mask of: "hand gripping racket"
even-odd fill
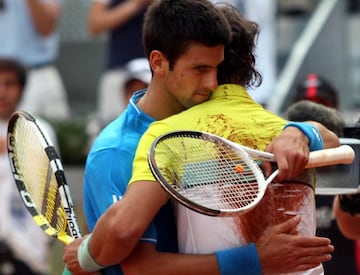
[[[149,165],[154,176],[171,196],[179,202],[189,208],[200,213],[212,216],[229,216],[242,214],[252,209],[262,198],[268,185],[278,175],[278,169],[265,179],[256,159],[275,162],[276,158],[273,154],[252,149],[235,143],[215,135],[203,132],[193,131],[174,131],[161,136],[154,141],[148,155]],[[343,145],[337,148],[315,151],[310,153],[308,168],[339,164],[347,164],[352,162],[354,158],[354,151],[349,145]]]
[[[21,197],[26,207],[39,227],[44,230],[47,234],[57,239],[66,244],[70,243],[73,239],[81,236],[79,228],[74,210],[69,187],[67,183],[60,158],[46,133],[41,127],[36,119],[28,113],[19,111],[11,116],[8,126],[8,154],[11,167],[15,182]]]

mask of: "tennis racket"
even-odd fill
[[[252,209],[262,198],[268,185],[278,174],[278,170],[274,171],[266,180],[257,160],[275,162],[276,158],[273,154],[256,150],[246,147],[209,133],[194,131],[174,131],[158,137],[153,143],[148,156],[149,165],[154,176],[168,193],[172,197],[185,206],[200,213],[212,216],[229,216],[242,214]],[[339,164],[347,164],[352,162],[354,158],[354,151],[349,145],[343,145],[337,148],[315,151],[310,153],[308,168]]]
[[[18,111],[11,116],[8,126],[8,134],[7,138],[8,150],[8,154],[13,176],[21,197],[26,207],[39,227],[45,231],[45,233],[57,239],[66,244],[81,236],[79,228],[74,210],[69,187],[67,183],[60,158],[46,133],[39,123],[33,116],[26,112]]]

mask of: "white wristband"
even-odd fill
[[[99,265],[95,260],[90,253],[89,248],[89,242],[91,238],[91,234],[90,233],[83,241],[78,249],[78,253],[77,254],[79,263],[82,269],[88,272],[94,272],[99,270],[105,267],[106,266]]]

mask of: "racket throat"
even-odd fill
[[[278,176],[279,172],[278,168],[277,170],[274,171],[266,180],[266,186],[268,186],[268,184],[269,184]]]

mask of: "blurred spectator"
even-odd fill
[[[354,240],[358,240],[360,237],[360,194],[345,194],[336,196],[334,203],[334,211],[337,223],[342,233],[346,238]],[[360,247],[357,247],[358,252]]]
[[[98,104],[97,109],[101,120],[108,122],[119,115],[127,104],[123,97],[118,92],[123,86],[126,74],[125,65],[130,60],[141,57],[145,57],[142,45],[142,29],[143,17],[147,8],[154,0],[92,0],[92,4],[90,8],[88,25],[91,33],[97,35],[103,32],[108,32],[108,41],[106,66],[105,71],[100,82],[98,94]]]
[[[307,100],[315,102],[323,105],[329,107],[338,109],[339,103],[339,94],[335,87],[327,80],[325,78],[314,73],[312,73],[307,75],[306,79],[303,80],[298,86],[296,92],[294,101]]]
[[[359,13],[360,9],[360,1],[358,0],[348,0],[347,3],[347,9],[349,13]]]
[[[334,199],[333,209],[338,226],[343,235],[347,238],[356,241],[356,249],[357,263],[359,274],[360,272],[360,208],[360,194],[358,193],[356,194],[345,194],[336,196],[335,201]],[[345,137],[360,139],[360,119],[353,125],[349,125],[344,129],[344,133]]]
[[[12,174],[7,153],[6,138],[7,140],[7,124],[11,114],[15,111],[23,93],[23,89],[26,82],[26,70],[18,63],[9,59],[0,59],[0,191],[0,200],[1,204],[0,211],[0,274],[14,274],[18,275],[23,274],[48,274],[49,270],[48,258],[50,237],[43,232],[34,221],[24,205],[16,187]],[[41,121],[42,126],[44,126],[54,144],[57,144],[52,128],[46,122]]]
[[[128,62],[125,67],[126,71],[126,74],[124,82],[124,100],[126,104],[128,103],[130,98],[135,91],[145,89],[149,85],[152,76],[149,64],[147,58],[138,58]]]
[[[299,16],[307,14],[313,10],[318,1],[319,0],[294,0],[290,1],[286,0],[279,0],[278,3],[279,7],[279,11],[283,14],[288,15],[299,15]]]
[[[304,116],[308,120],[312,120],[321,122],[325,126],[336,134],[340,137],[342,137],[344,128],[346,124],[343,118],[339,112],[333,108],[323,105],[319,103],[308,100],[301,100],[292,104],[288,109],[286,113],[286,117],[290,120],[297,121],[304,121]]]
[[[319,122],[342,138],[344,128],[346,124],[344,119],[336,109],[339,103],[338,98],[338,92],[331,84],[323,78],[315,74],[309,74],[305,80],[299,85],[295,97],[295,102],[288,109],[286,113],[287,119],[295,121],[302,121],[311,120]],[[358,274],[356,262],[356,242],[345,238],[337,225],[332,208],[334,196],[326,195],[316,195],[317,223],[317,235],[330,238],[335,248],[332,254],[332,260],[328,262],[323,263],[325,274],[330,275],[345,274],[354,275]]]
[[[20,105],[22,109],[29,111],[31,113],[51,118],[61,119],[68,118],[70,114],[67,96],[63,83],[58,71],[53,64],[58,55],[58,42],[59,38],[57,30],[57,25],[61,10],[60,0],[1,0],[0,11],[0,35],[1,39],[0,48],[0,57],[11,58],[21,62],[29,71],[27,84],[25,88],[25,92]]]
[[[152,76],[148,60],[147,58],[136,58],[126,63],[124,67],[124,77],[123,86],[118,87],[113,93],[117,93],[120,101],[122,103],[128,104],[130,98],[135,91],[145,89],[150,82]],[[88,123],[86,131],[90,138],[90,146],[95,138],[98,134],[108,122],[107,120],[104,120],[102,116],[97,114],[94,116],[90,117],[89,123]],[[121,110],[118,111],[121,112]]]

